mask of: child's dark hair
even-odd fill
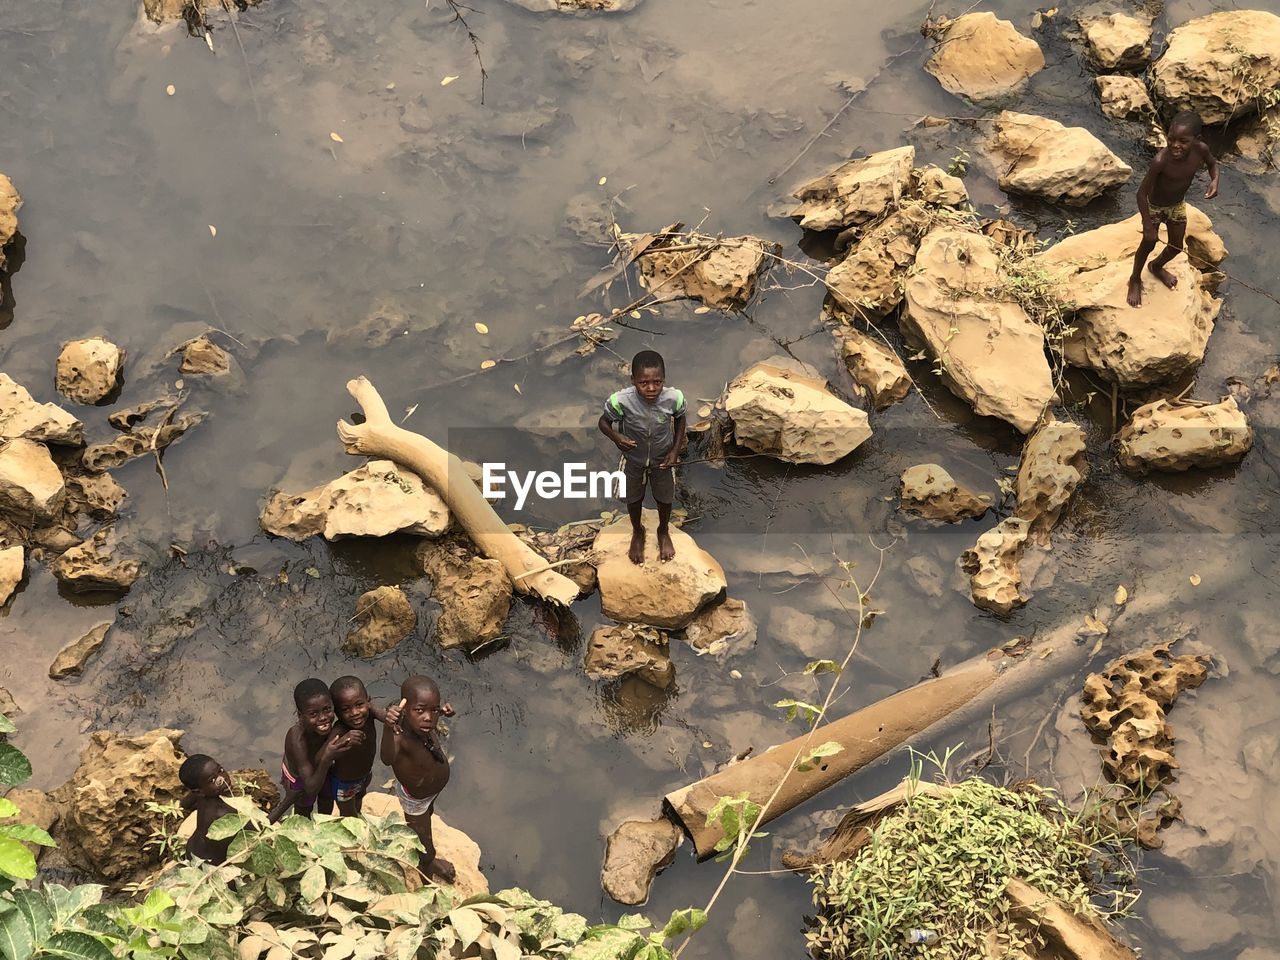
[[[1193,135],[1198,137],[1203,131],[1203,122],[1198,112],[1191,110],[1181,110],[1173,118],[1169,128],[1170,132],[1179,127],[1186,129]]]
[[[200,789],[200,782],[203,774],[210,764],[216,763],[209,755],[197,754],[187,758],[180,767],[178,774],[180,782],[187,788],[192,791]]]
[[[634,355],[631,365],[631,373],[633,377],[637,376],[644,370],[657,368],[665,377],[665,362],[660,354],[652,350],[642,350]]]
[[[321,696],[331,700],[330,688],[321,679],[309,678],[297,684],[294,690],[294,698],[295,706],[298,710],[302,710],[305,704],[316,697]]]
[[[402,683],[401,694],[406,697],[412,693],[423,691],[431,692],[439,699],[440,691],[438,686],[432,678],[421,675],[416,675],[408,678]]]
[[[337,678],[329,687],[329,692],[332,698],[336,701],[339,695],[349,690],[357,690],[367,696],[367,690],[361,680],[357,677],[350,675]]]

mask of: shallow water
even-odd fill
[[[900,522],[888,500],[904,467],[930,459],[987,491],[1018,457],[1014,432],[973,415],[915,366],[937,419],[918,395],[874,418],[875,438],[841,464],[818,470],[744,460],[686,468],[680,490],[700,543],[717,557],[760,623],[757,646],[721,664],[674,645],[678,687],[670,696],[594,683],[581,672],[582,639],[601,619],[595,597],[574,606],[578,625],[554,639],[522,603],[512,613],[509,644],[473,661],[418,638],[370,664],[346,659],[338,647],[361,591],[413,576],[411,541],[291,545],[258,532],[259,500],[272,485],[301,490],[350,468],[332,429],[353,407],[342,384],[363,372],[411,425],[467,457],[506,437],[513,462],[540,456],[610,462],[592,422],[600,399],[622,382],[614,355],[526,362],[436,390],[431,386],[528,347],[603,303],[577,294],[608,255],[566,227],[566,211],[613,200],[622,227],[644,231],[677,220],[774,239],[799,260],[799,230],[765,211],[790,188],[850,155],[914,141],[922,164],[969,149],[971,196],[1049,237],[1132,213],[1129,188],[1077,212],[1008,202],[963,128],[910,131],[920,114],[979,115],[923,74],[922,4],[649,0],[624,17],[538,17],[499,0],[481,0],[473,17],[489,75],[482,107],[475,58],[442,5],[269,1],[214,31],[215,53],[180,29],[138,24],[131,6],[0,0],[0,167],[22,192],[23,261],[0,299],[0,365],[41,400],[53,400],[52,363],[61,341],[102,332],[130,352],[120,406],[171,391],[178,367],[169,350],[212,325],[242,368],[229,388],[188,381],[189,405],[213,415],[165,455],[169,489],[142,459],[115,472],[130,494],[120,529],[149,562],[147,575],[122,602],[64,597],[39,565],[1,623],[0,681],[24,708],[20,743],[36,757],[38,787],[64,780],[89,729],[186,728],[185,746],[235,766],[275,766],[296,680],[355,671],[384,699],[408,671],[433,673],[459,710],[450,742],[457,760],[440,812],[479,841],[493,886],[519,884],[593,918],[620,915],[597,884],[603,837],[623,817],[656,811],[658,797],[734,754],[794,735],[767,704],[813,690],[793,674],[814,656],[842,657],[853,631],[832,594],[812,574],[835,550],[867,578],[890,542],[874,597],[881,609],[839,711],[855,709],[949,663],[1086,613],[1124,582],[1135,597],[1168,597],[1155,615],[1123,620],[1098,660],[1144,641],[1185,633],[1216,649],[1227,668],[1174,709],[1188,825],[1175,828],[1184,856],[1148,855],[1135,936],[1154,955],[1226,958],[1280,943],[1273,866],[1280,856],[1280,823],[1267,794],[1277,785],[1276,609],[1274,399],[1250,406],[1259,444],[1239,468],[1160,480],[1132,480],[1108,459],[1109,411],[1101,399],[1070,411],[1089,426],[1092,476],[1055,537],[1051,582],[1006,623],[973,609],[953,561],[995,518],[940,533]],[[622,356],[651,345],[668,356],[670,381],[692,398],[713,398],[742,367],[778,352],[778,340],[847,389],[819,320],[822,295],[803,273],[780,272],[747,318],[670,305],[609,345]],[[792,876],[737,877],[685,957],[800,958],[807,886]],[[1036,774],[1072,792],[1099,772],[1081,726],[1070,715],[1081,677],[1065,677],[1035,701],[1000,707],[993,729],[1010,776]],[[1228,164],[1209,212],[1231,251],[1226,270],[1252,287],[1272,287],[1280,265],[1276,178],[1248,177]],[[1013,105],[1091,128],[1138,170],[1146,163],[1137,128],[1103,121],[1074,48],[1059,35],[1071,8],[1039,36],[1050,64]],[[1275,302],[1232,282],[1193,395],[1216,399],[1227,376],[1258,377],[1279,353]],[[871,795],[906,771],[901,754],[785,818],[745,867],[767,870],[770,855],[814,830],[810,815]],[[722,868],[694,864],[686,849],[655,885],[650,915],[706,901]],[[118,613],[118,625],[82,680],[53,684],[43,669],[63,643]],[[840,81],[871,86],[794,167],[770,184],[845,100]],[[947,733],[936,745],[986,753],[986,724]],[[562,506],[535,505],[507,519],[547,525],[572,518]],[[352,329],[372,312],[395,318],[377,346]],[[907,567],[922,556],[936,566],[941,591],[931,596]],[[93,440],[110,436],[104,410],[78,409]],[[1214,9],[1213,5],[1170,3],[1163,26]],[[1028,30],[1030,3],[991,6]],[[797,631],[796,609],[835,626]],[[522,440],[490,430],[529,425]]]

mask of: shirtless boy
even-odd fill
[[[207,755],[197,754],[189,757],[179,768],[179,780],[191,792],[182,801],[183,810],[195,810],[196,820],[194,830],[186,845],[188,853],[210,864],[221,865],[225,860],[232,837],[219,841],[210,840],[207,835],[210,825],[223,816],[236,812],[223,798],[230,792],[230,779],[221,765]]]
[[[435,801],[449,781],[450,767],[436,729],[440,716],[454,716],[452,705],[441,702],[439,689],[434,681],[424,676],[412,676],[401,685],[402,701],[387,708],[381,750],[381,761],[392,767],[396,779],[394,791],[402,806],[406,822],[417,834],[425,849],[419,860],[419,870],[426,877],[452,883],[456,873],[452,863],[436,857],[431,824]]]
[[[1159,223],[1166,223],[1168,231],[1168,244],[1149,266],[1150,271],[1170,289],[1177,286],[1177,278],[1164,268],[1178,253],[1182,252],[1187,223],[1185,196],[1201,167],[1207,167],[1210,178],[1204,197],[1212,200],[1219,192],[1219,167],[1209,148],[1200,138],[1203,123],[1195,111],[1182,111],[1175,116],[1168,133],[1168,146],[1158,152],[1138,190],[1137,201],[1143,224],[1143,237],[1135,256],[1133,272],[1129,281],[1127,303],[1135,308],[1142,303],[1142,268],[1158,241]]]
[[[360,816],[363,800],[371,781],[373,765],[377,749],[377,742],[375,721],[384,718],[383,710],[373,706],[363,682],[353,676],[343,676],[334,681],[329,688],[337,718],[339,736],[349,731],[360,731],[364,737],[363,741],[351,749],[336,756],[329,771],[327,789],[342,816]]]
[[[294,699],[298,720],[287,732],[282,763],[282,784],[285,794],[269,816],[271,822],[278,820],[292,807],[299,815],[310,816],[314,806],[324,813],[332,812],[333,802],[326,785],[330,769],[336,757],[363,744],[366,735],[359,730],[341,733],[335,729],[335,712],[328,686],[322,680],[311,678],[301,682],[295,687]]]

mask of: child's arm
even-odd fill
[[[406,702],[403,698],[399,703],[389,706],[384,713],[384,728],[380,752],[380,758],[385,765],[392,766],[398,754],[400,729],[399,721]]]
[[[1204,195],[1205,199],[1213,199],[1218,195],[1219,189],[1219,165],[1211,150],[1206,144],[1202,144],[1205,152],[1205,161],[1210,177],[1210,183]]]
[[[686,435],[687,422],[685,414],[681,412],[674,420],[674,438],[673,445],[659,465],[659,469],[668,469],[672,467],[678,462],[683,443]]]
[[[636,441],[626,437],[614,430],[607,418],[603,414],[598,421],[598,429],[617,446],[621,451],[625,452],[636,447]]]

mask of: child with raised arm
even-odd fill
[[[454,716],[454,711],[448,703],[441,703],[440,691],[434,681],[424,676],[412,676],[402,683],[400,703],[387,708],[381,750],[381,760],[393,769],[395,776],[394,792],[402,807],[406,822],[423,842],[424,852],[419,859],[419,871],[426,877],[452,883],[457,875],[452,863],[437,857],[432,834],[431,820],[436,800],[449,781],[450,768],[437,731],[438,718]]]
[[[360,816],[363,799],[371,782],[373,765],[377,750],[376,721],[384,719],[384,711],[371,703],[367,690],[359,677],[343,676],[333,682],[329,689],[338,720],[338,732],[340,736],[349,731],[359,731],[365,739],[353,748],[336,756],[329,771],[327,789],[342,816]]]
[[[219,841],[210,840],[206,834],[212,823],[223,816],[236,812],[223,798],[230,792],[230,778],[219,763],[207,755],[197,754],[187,758],[179,769],[179,780],[190,792],[181,802],[182,809],[196,812],[196,820],[193,832],[186,842],[187,853],[215,866],[224,863],[232,837]]]
[[[660,560],[669,561],[676,553],[669,532],[669,522],[674,500],[674,468],[686,434],[685,398],[680,390],[665,386],[665,363],[660,354],[650,349],[636,353],[631,365],[631,387],[613,393],[607,400],[597,428],[622,451],[624,463],[625,500],[632,527],[632,536],[627,557],[637,566],[644,562],[645,543],[642,510],[646,487],[652,489],[658,512],[657,540]]]
[[[1203,123],[1196,112],[1188,110],[1176,114],[1168,133],[1168,145],[1157,153],[1138,190],[1137,201],[1143,224],[1143,237],[1135,256],[1133,271],[1129,282],[1127,300],[1130,306],[1136,307],[1142,304],[1142,268],[1157,244],[1160,222],[1167,225],[1169,239],[1165,248],[1149,266],[1150,271],[1170,289],[1177,286],[1177,278],[1164,268],[1183,248],[1187,222],[1185,196],[1200,169],[1206,166],[1211,180],[1203,197],[1211,199],[1218,195],[1220,167],[1209,148],[1200,138]]]
[[[333,703],[328,687],[321,679],[309,678],[295,686],[294,699],[298,720],[287,732],[282,763],[282,784],[285,794],[269,816],[271,822],[278,820],[292,807],[299,815],[310,816],[315,806],[324,814],[333,811],[333,801],[326,786],[330,768],[336,757],[363,744],[366,735],[359,731],[338,732],[335,728],[335,716]]]

